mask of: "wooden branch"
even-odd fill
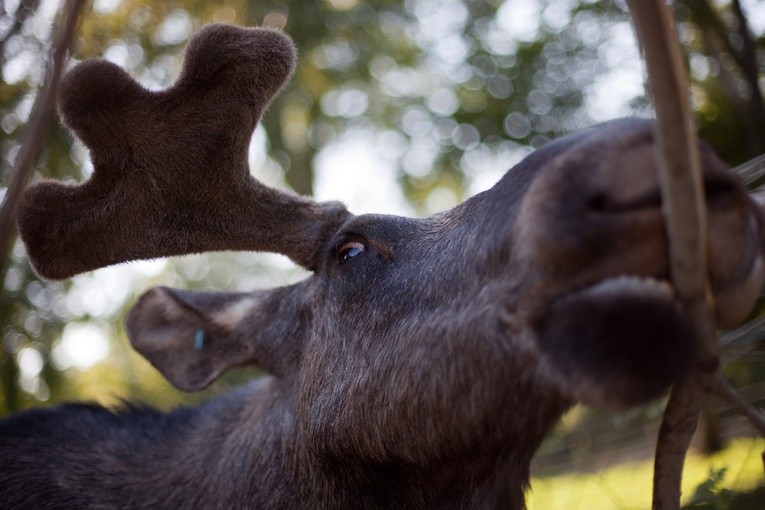
[[[643,51],[648,73],[649,90],[652,96],[657,118],[656,141],[663,209],[669,239],[671,275],[674,287],[694,326],[695,333],[700,342],[700,361],[697,369],[685,379],[677,382],[673,388],[659,433],[655,461],[653,503],[654,509],[678,509],[680,502],[680,484],[685,456],[697,422],[701,401],[708,388],[720,377],[717,339],[712,318],[712,304],[706,276],[706,222],[702,180],[697,143],[690,114],[688,81],[672,14],[664,0],[627,0]]]
[[[15,210],[18,202],[33,173],[53,111],[56,93],[62,72],[66,64],[68,50],[76,28],[85,0],[68,0],[62,11],[50,50],[44,83],[34,102],[30,116],[22,136],[22,143],[9,178],[9,184],[0,211],[0,275],[0,282],[3,281],[9,255],[16,236],[15,221]]]
[[[732,172],[739,176],[745,186],[750,187],[762,178],[765,174],[765,154],[762,154],[748,161],[743,163],[732,169]]]
[[[657,119],[656,143],[659,151],[658,158],[664,208],[671,245],[670,252],[673,283],[681,300],[687,302],[704,299],[706,291],[706,262],[703,248],[705,244],[705,214],[700,166],[695,134],[691,121],[688,100],[689,88],[680,48],[669,9],[662,0],[629,0],[639,39],[643,48],[648,72],[649,89],[652,95]]]
[[[713,392],[730,403],[743,415],[747,418],[758,433],[765,438],[765,417],[743,398],[740,393],[725,380],[721,380],[719,384],[711,389]]]
[[[657,141],[663,202],[669,238],[672,277],[675,288],[691,319],[701,344],[700,362],[695,372],[685,379],[676,383],[672,391],[660,430],[655,462],[653,507],[659,509],[679,509],[682,472],[685,455],[697,423],[701,401],[710,389],[730,402],[748,419],[759,433],[765,436],[765,417],[750,405],[722,378],[718,353],[718,341],[714,328],[711,296],[706,278],[705,246],[706,224],[699,156],[691,121],[688,99],[688,82],[672,16],[666,4],[660,0],[628,0],[648,69],[649,85],[657,115]]]
[[[712,388],[713,392],[730,403],[744,416],[749,420],[751,424],[760,435],[765,438],[765,416],[754,408],[751,404],[746,401],[737,390],[730,385],[724,378],[718,385]],[[761,455],[764,469],[765,467],[765,450]]]

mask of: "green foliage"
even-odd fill
[[[691,498],[689,505],[690,508],[708,508],[716,510],[729,510],[731,503],[731,497],[733,492],[723,487],[723,481],[727,471],[727,467],[722,467],[718,469],[712,468],[709,469],[709,478],[705,481],[698,485]]]
[[[709,467],[709,478],[698,485],[687,505],[682,506],[686,510],[751,510],[760,509],[765,506],[765,487],[761,486],[750,492],[741,492],[728,489],[724,485],[724,480],[729,469],[725,467],[717,469]]]
[[[605,467],[569,469],[558,474],[535,474],[532,468],[531,488],[527,495],[528,510],[558,510],[566,509],[613,510],[650,508],[651,501],[653,469],[652,450],[646,450],[640,459],[634,459]],[[763,484],[763,466],[760,454],[765,446],[764,440],[741,438],[731,442],[724,450],[712,455],[701,455],[692,451],[687,458],[683,474],[681,503],[683,508],[698,509],[758,510],[764,508],[765,488]]]

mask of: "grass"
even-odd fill
[[[651,501],[653,462],[649,461],[619,465],[594,473],[579,473],[533,478],[527,498],[528,510],[608,510],[649,509]],[[693,508],[703,508],[731,510],[738,508],[759,508],[735,501],[738,493],[751,493],[757,490],[760,495],[765,478],[761,454],[765,448],[765,439],[736,439],[724,450],[709,457],[691,452],[686,460],[682,489],[682,505],[694,504]]]

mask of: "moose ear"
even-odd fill
[[[300,323],[300,292],[295,291],[299,285],[266,291],[249,293],[195,292],[159,287],[147,291],[132,309],[127,318],[127,331],[132,346],[146,358],[177,388],[186,391],[197,391],[207,387],[231,367],[252,363],[276,375],[284,375],[298,359],[302,341],[299,335]]]

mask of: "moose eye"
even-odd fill
[[[345,243],[341,246],[337,252],[337,258],[339,263],[342,264],[366,251],[365,245],[357,241],[351,241]]]

